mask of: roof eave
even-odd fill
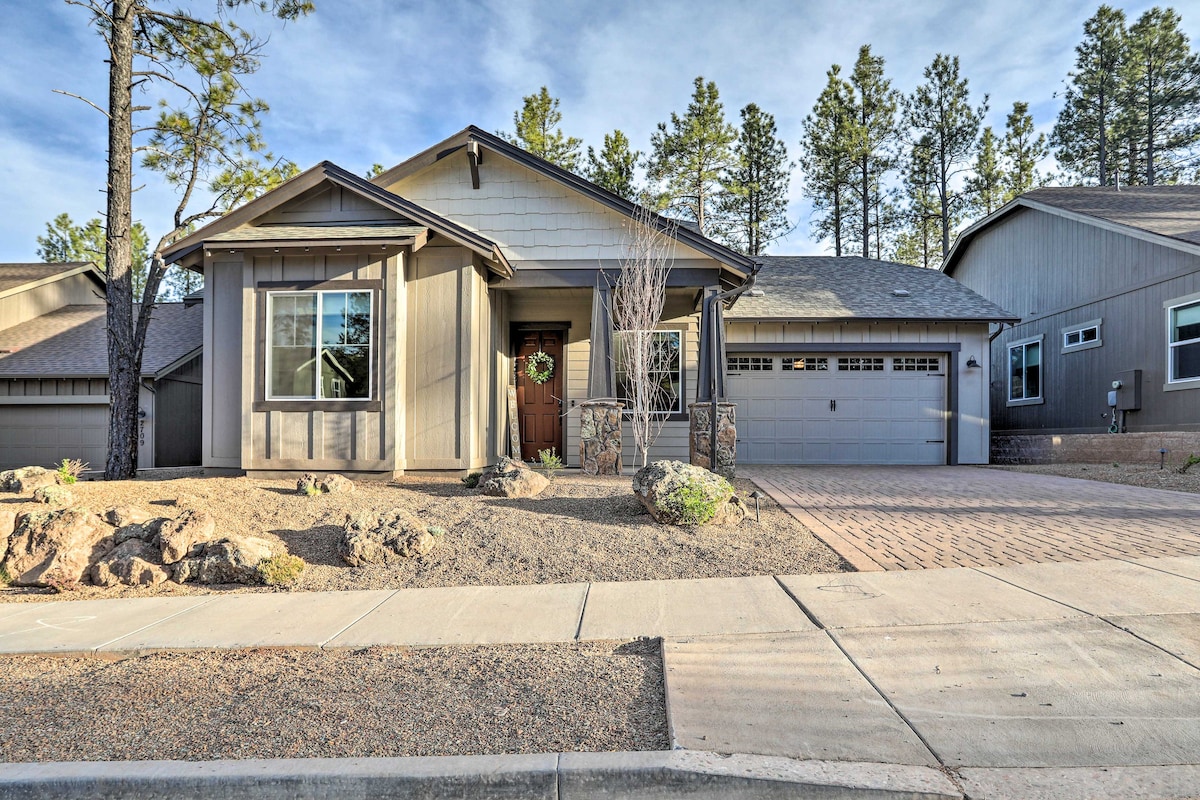
[[[0,292],[0,299],[24,292],[80,274],[85,274],[94,279],[100,287],[104,287],[106,282],[103,272],[93,263],[88,262],[72,269],[68,270],[43,278],[28,282]]]
[[[737,315],[725,314],[724,319],[729,322],[739,321],[744,322],[757,322],[768,321],[775,322],[820,323],[837,322],[841,323],[862,322],[919,323],[989,324],[1005,322],[1015,323],[1020,321],[1020,317],[1010,316],[982,316],[960,317],[939,316],[935,317],[892,317],[870,316],[813,316]]]

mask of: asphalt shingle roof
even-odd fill
[[[6,354],[0,354],[0,377],[28,376],[47,377],[70,376],[105,376],[108,370],[105,304],[67,306],[0,332],[0,351],[11,350]],[[143,375],[152,375],[202,346],[202,305],[186,307],[178,302],[155,306],[147,334],[142,370]]]
[[[76,270],[87,265],[87,262],[67,262],[63,263],[0,263],[0,293],[8,291],[30,283],[47,279],[68,271]]]
[[[762,297],[742,295],[725,315],[726,319],[767,319],[772,318],[800,320],[879,319],[1000,321],[1018,318],[939,271],[890,262],[853,257],[811,256],[762,256],[756,287],[764,292]],[[907,291],[909,296],[896,296],[895,290]]]
[[[1200,186],[1192,185],[1164,186],[1094,187],[1047,187],[1034,190],[1022,195],[1023,199],[1102,219],[1200,245]]]

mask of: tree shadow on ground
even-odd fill
[[[569,517],[588,522],[600,522],[620,525],[639,524],[654,521],[645,516],[645,509],[635,497],[630,496],[582,497],[486,498],[486,505],[551,516]]]
[[[288,529],[276,529],[269,532],[281,539],[286,544],[289,554],[301,557],[307,564],[332,566],[345,568],[347,565],[338,552],[337,544],[344,528],[339,525],[321,525],[302,530]]]

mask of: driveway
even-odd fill
[[[787,510],[860,571],[895,570],[952,567],[1003,566],[1030,563],[1200,555],[1200,495],[975,467],[744,467],[738,476],[751,478]]]

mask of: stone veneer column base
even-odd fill
[[[621,410],[625,404],[613,401],[598,400],[581,402],[580,457],[581,472],[590,475],[619,475],[622,471],[621,457],[622,453]]]
[[[726,477],[733,477],[736,464],[736,441],[735,404],[724,402],[718,403],[716,462],[715,472]],[[689,444],[690,464],[710,469],[710,449],[712,404],[707,402],[689,404],[690,427]]]

